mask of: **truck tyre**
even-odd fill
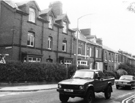
[[[109,84],[105,90],[104,94],[106,99],[110,99],[112,90],[111,84],[110,86]]]
[[[62,103],[67,102],[69,98],[69,96],[63,94],[59,94],[59,98]]]
[[[130,88],[128,89],[132,90],[133,89],[132,85],[128,87]]]
[[[92,103],[94,98],[94,91],[90,89],[87,91],[86,97],[85,95],[84,99],[85,103]]]
[[[116,85],[116,89],[119,89],[119,85]]]

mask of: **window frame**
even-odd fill
[[[67,22],[63,21],[63,33],[67,33]]]
[[[35,37],[33,32],[28,32],[27,37],[27,46],[32,47],[34,47],[35,43]],[[33,46],[32,44],[33,41]],[[31,39],[32,39],[32,40],[31,41]]]
[[[67,51],[67,41],[63,41],[62,46],[62,51],[65,52]],[[64,49],[63,51],[63,47],[64,45]]]
[[[90,51],[89,56],[92,57],[92,48],[90,46],[89,51]]]
[[[87,47],[87,56],[90,56],[90,47]]]
[[[98,48],[96,48],[96,58],[98,58],[99,54]]]
[[[50,35],[48,38],[48,49],[50,49],[51,51],[53,43],[53,39]]]
[[[29,11],[28,21],[34,23],[36,22],[36,13],[34,8],[31,7],[30,6]]]
[[[49,16],[48,19],[49,20],[48,27],[51,29],[53,29],[53,17],[51,16]]]
[[[82,55],[82,45],[79,45],[78,48],[78,55]],[[80,50],[80,54],[79,52]]]

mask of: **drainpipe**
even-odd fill
[[[70,38],[71,36],[70,43],[70,58],[72,55],[72,41],[73,43],[72,38],[72,33],[71,31],[71,35]]]
[[[2,15],[2,11],[1,4],[2,6],[2,1],[0,0],[0,23],[1,21],[2,16],[1,13]],[[1,28],[1,23],[0,26]]]
[[[11,43],[12,47],[12,55],[11,59],[13,59],[13,52],[14,40],[14,27],[15,29],[14,25],[12,30],[11,28],[12,34],[12,45]]]
[[[56,62],[60,62],[58,60],[58,56],[59,44],[59,30],[60,28],[58,26],[57,37],[57,47],[56,58]]]
[[[23,15],[21,13],[21,18],[20,27],[20,31],[19,44],[19,60],[21,61],[22,60],[21,51],[21,47],[22,37],[22,33],[23,21]]]
[[[42,21],[42,29],[41,42],[41,53],[43,56],[43,46],[44,34],[44,23]]]
[[[85,60],[87,56],[87,43],[85,41]]]
[[[93,69],[95,69],[96,57],[96,47],[94,45],[94,60],[93,65]]]

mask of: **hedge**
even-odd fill
[[[50,82],[55,82],[53,81],[57,82],[67,78],[67,68],[63,65],[55,63],[29,63],[13,62],[8,62],[5,64],[0,64],[0,82],[26,82],[24,81],[31,82],[45,82],[43,81]]]
[[[49,82],[58,82],[65,79],[70,78],[71,78],[73,74],[74,74],[76,70],[76,65],[71,65],[66,68],[66,66],[61,64],[55,63],[30,63],[12,62],[8,62],[5,64],[0,64],[0,82],[12,82],[10,83],[17,82]],[[123,69],[129,73],[127,74],[134,74],[135,72],[134,66],[127,64],[120,64],[117,70],[122,68]],[[118,75],[117,71],[104,71],[105,75],[112,76],[116,78],[119,78],[119,73]],[[78,71],[80,69],[89,69],[89,67],[88,66],[84,66],[80,65],[77,67]]]

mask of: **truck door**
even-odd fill
[[[100,91],[102,88],[102,80],[101,80],[99,75],[98,72],[95,72],[94,81],[94,88],[96,92]]]

